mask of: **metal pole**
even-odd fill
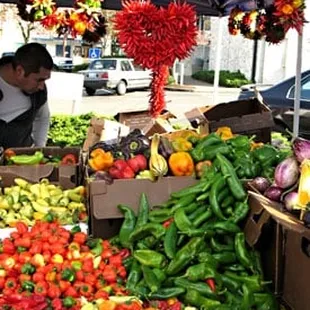
[[[298,34],[297,56],[296,69],[295,89],[294,110],[293,137],[297,137],[299,133],[299,117],[300,107],[301,87],[301,76],[302,56],[302,46],[303,36],[302,32],[299,36]]]
[[[213,99],[213,105],[216,105],[218,102],[218,98],[219,78],[220,73],[221,55],[222,46],[223,28],[223,20],[220,16],[219,18],[219,21],[217,39],[216,53],[215,68],[214,82]]]
[[[264,77],[264,71],[265,57],[265,53],[266,43],[265,38],[264,36],[261,40],[261,47],[259,63],[259,71],[257,81],[259,83],[263,83]]]
[[[257,58],[258,42],[258,41],[256,38],[254,41],[253,55],[252,64],[252,68],[251,79],[253,83],[256,83],[256,72]]]

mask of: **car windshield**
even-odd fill
[[[116,60],[107,59],[105,60],[99,60],[95,61],[90,64],[90,68],[88,69],[99,70],[103,70],[101,69],[110,70],[116,70]]]

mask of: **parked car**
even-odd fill
[[[92,61],[87,70],[78,71],[84,75],[84,85],[87,95],[94,95],[97,89],[109,89],[116,90],[118,95],[124,95],[128,89],[140,89],[149,87],[151,80],[151,71],[142,69],[139,65],[134,64],[133,60],[126,58],[105,58]]]
[[[54,57],[53,60],[55,67],[60,71],[62,71],[71,72],[73,68],[73,62],[72,58],[64,57]]]
[[[280,131],[284,131],[286,130],[293,131],[294,106],[295,92],[295,76],[294,76],[266,89],[260,90],[259,91],[263,98],[265,103],[270,107],[273,113],[276,125],[276,129]],[[309,70],[302,73],[301,86],[300,115],[300,126],[299,131],[301,136],[308,138],[310,137],[310,70]],[[254,89],[247,90],[249,89],[244,88],[245,90],[241,91],[239,99],[243,99],[255,96],[255,92]]]

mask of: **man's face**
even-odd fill
[[[50,78],[51,72],[50,70],[41,67],[39,72],[37,73],[30,73],[30,74],[26,76],[24,70],[22,66],[17,66],[16,70],[17,76],[17,80],[19,88],[25,92],[29,94],[31,94],[44,89],[45,83],[46,80]]]

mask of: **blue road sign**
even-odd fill
[[[95,59],[100,58],[101,54],[101,49],[99,48],[90,48],[88,53],[88,57],[92,59]]]

